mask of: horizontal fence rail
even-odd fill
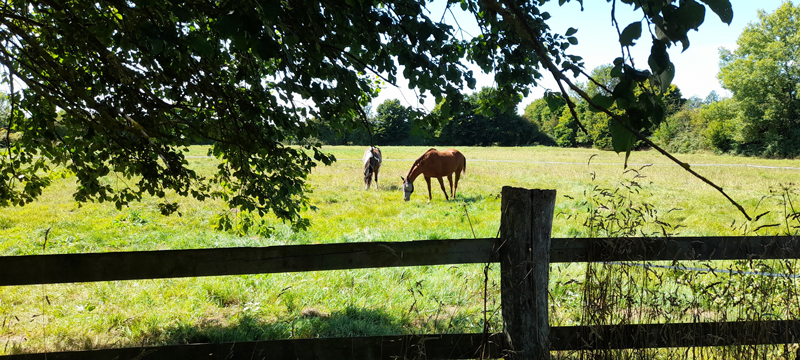
[[[726,237],[676,237],[592,238],[552,238],[550,262],[594,262],[617,261],[634,261],[735,260],[762,259],[800,259],[800,237],[784,236],[766,236],[762,237],[744,236],[730,236]]]
[[[281,246],[264,247],[47,255],[0,257],[0,285],[18,285],[271,273],[410,266],[499,262],[497,251],[502,240],[495,238],[475,239]],[[283,340],[211,344],[197,344],[1,356],[0,359],[59,359],[63,360],[138,359],[254,359],[263,358],[286,359],[391,359],[412,358],[423,352],[428,359],[500,358],[508,347],[502,334],[448,334]],[[800,342],[800,321],[781,321],[618,325],[550,327],[550,350],[555,351],[776,344]],[[778,237],[588,238],[552,238],[550,263],[582,262],[766,259],[800,258],[800,248],[797,237]],[[720,337],[721,333],[736,335]]]
[[[498,239],[469,239],[465,240],[451,240],[355,243],[204,249],[41,255],[0,257],[0,286],[147,279],[295,272],[390,267],[415,266],[494,262],[494,247],[498,244]]]
[[[502,358],[503,341],[500,335],[466,334],[446,334],[444,335],[414,335],[282,340],[211,344],[198,344],[132,348],[13,355],[0,357],[5,360],[112,360],[116,359],[167,360],[199,359],[204,360],[244,360],[277,359],[308,360],[387,360],[410,359],[455,359]]]
[[[0,286],[149,279],[334,270],[370,268],[499,262],[496,252],[502,241],[497,238],[330,244],[234,248],[39,255],[0,257]],[[552,238],[550,263],[628,261],[788,259],[800,259],[800,238],[788,236],[771,237],[681,237],[659,238]]]
[[[578,326],[550,327],[551,351],[559,351],[621,349],[666,348],[699,347],[781,344],[800,343],[800,320],[779,320],[777,321],[751,321],[692,323]],[[728,334],[720,337],[719,334]]]
[[[373,360],[389,360],[423,358],[428,359],[455,359],[500,358],[507,347],[502,334],[439,334],[431,335],[376,336],[370,337],[281,340],[210,344],[196,344],[153,347],[129,348],[0,356],[4,360],[101,360],[124,359],[161,360],[184,359],[232,360],[243,359],[343,360],[348,359]],[[800,321],[781,321],[620,325],[550,327],[550,351],[574,351],[583,350],[694,347],[784,344],[800,342]],[[719,333],[735,334],[731,336],[719,337]]]

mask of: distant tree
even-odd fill
[[[675,84],[671,84],[663,94],[663,99],[666,106],[665,109],[665,116],[669,116],[675,113],[681,109],[687,100],[683,96],[679,88]]]
[[[599,149],[606,150],[613,150],[613,144],[611,140],[610,125],[612,121],[611,117],[605,113],[593,111],[590,107],[581,101],[582,106],[578,107],[578,113],[582,120],[584,127],[588,133],[583,133],[582,130],[576,129],[575,145],[580,146],[592,146]],[[607,96],[611,96],[614,90],[619,83],[619,78],[613,77],[611,74],[614,68],[612,64],[604,64],[593,69],[589,76],[596,81],[590,81],[585,84],[586,93],[593,97],[598,95]],[[619,114],[623,113],[614,105],[609,108],[610,111]]]
[[[694,95],[685,101],[681,110],[690,109],[696,109],[701,107],[705,104],[705,100],[704,99],[699,97],[699,96]]]
[[[317,146],[322,144],[329,145],[370,145],[370,137],[366,128],[361,122],[351,122],[344,119],[333,119],[326,121],[317,118],[307,120],[313,129],[311,138],[296,142],[292,141],[291,144]],[[374,126],[374,118],[368,117],[370,123]],[[338,123],[338,125],[331,125]]]
[[[377,106],[376,112],[375,123],[373,134],[376,145],[401,145],[411,136],[411,112],[409,108],[404,106],[396,99],[386,100]]]
[[[719,77],[723,87],[731,91],[741,113],[742,126],[737,137],[741,139],[742,150],[766,156],[800,156],[800,68],[798,62],[800,52],[800,5],[795,6],[790,1],[786,1],[773,13],[758,12],[759,21],[748,25],[737,40],[738,47],[732,51],[725,49],[720,52],[721,62]]]
[[[549,106],[545,98],[539,98],[530,103],[526,108],[522,117],[528,121],[536,124],[539,130],[543,135],[554,139],[554,129],[559,123],[559,119],[566,105],[562,104],[553,110]]]
[[[578,122],[572,121],[573,114],[571,110],[564,105],[557,106],[559,116],[550,116],[550,109],[544,98],[535,100],[526,109],[526,116],[543,125],[541,127],[544,132],[552,137],[559,146],[567,147],[580,146],[591,146],[604,150],[613,150],[615,146],[612,133],[613,121],[609,114],[589,105],[588,101],[580,100],[575,104],[574,111],[578,117],[583,128],[579,127]],[[580,88],[592,99],[604,99],[608,102],[620,83],[619,78],[612,76],[616,66],[608,64],[595,67],[589,76],[594,80],[580,84]],[[672,83],[662,91],[646,80],[645,84],[658,94],[663,104],[664,116],[670,116],[679,110],[686,101],[682,96],[680,89]],[[638,131],[644,135],[650,135],[654,129],[656,123],[641,121]],[[621,117],[625,112],[617,106],[617,102],[612,101],[606,110]],[[637,87],[633,92],[634,99],[643,96],[644,87]],[[633,147],[641,147],[644,143],[634,142]]]
[[[745,152],[749,150],[742,148],[743,140],[741,130],[744,124],[745,119],[739,103],[733,99],[723,99],[703,106],[699,112],[699,119],[694,122],[697,131],[701,131],[706,142],[708,148],[720,153],[735,150]]]
[[[614,66],[610,64],[604,64],[592,69],[590,76],[596,81],[589,81],[584,86],[586,93],[593,97],[594,96],[600,94],[608,96],[612,94],[613,90],[619,82],[619,78],[611,76],[611,73],[614,68]]]
[[[504,95],[493,88],[484,87],[479,92],[466,97],[466,105],[460,114],[456,114],[443,126],[438,139],[442,142],[454,145],[466,145],[489,146],[493,145],[510,146],[515,146],[533,144],[552,144],[552,141],[539,131],[536,123],[525,119],[517,114],[516,109],[519,100],[518,96],[501,99],[496,98]],[[494,105],[499,103],[506,104],[502,106]]]
[[[557,145],[563,147],[590,146],[582,130],[575,121],[571,121],[572,115],[569,108],[565,106],[560,108],[561,110],[560,116],[558,117],[556,125],[553,127],[551,135]],[[575,110],[582,122],[583,122],[586,109],[585,103],[579,102],[576,106]]]
[[[702,100],[698,97],[692,97],[682,109],[667,118],[654,132],[652,137],[655,142],[669,151],[681,153],[689,153],[707,148],[704,133],[706,127],[706,123],[698,124],[699,114],[702,104]]]
[[[737,102],[732,99],[723,99],[699,106],[689,105],[700,98],[688,102],[681,110],[669,116],[652,135],[655,141],[671,151],[680,152],[694,152],[700,150],[710,150],[718,153],[731,152],[742,152],[746,150],[741,143],[740,130],[742,126],[742,116]]]
[[[709,104],[722,100],[722,99],[716,91],[713,90],[706,96],[707,97],[703,100],[705,104]]]

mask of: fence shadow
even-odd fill
[[[295,315],[283,320],[267,319],[268,315],[251,312],[236,314],[232,314],[230,318],[217,317],[204,319],[193,324],[176,324],[170,327],[154,327],[140,335],[144,339],[150,339],[149,343],[130,344],[140,346],[154,346],[208,343],[220,343],[252,341],[341,337],[395,335],[407,333],[409,329],[405,329],[388,314],[381,310],[349,307],[345,309],[328,314],[315,309],[306,309]]]

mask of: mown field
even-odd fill
[[[273,229],[268,233],[251,229],[246,234],[212,229],[221,214],[237,220],[245,215],[227,209],[220,203],[170,197],[181,204],[180,215],[160,216],[156,199],[149,199],[118,211],[112,204],[76,204],[71,198],[74,178],[59,179],[37,202],[21,208],[0,209],[0,252],[2,256],[65,253],[379,241],[398,241],[498,236],[501,186],[556,189],[558,193],[553,237],[604,236],[625,230],[648,234],[667,232],[678,236],[749,235],[796,231],[784,215],[793,212],[787,198],[797,203],[795,181],[800,173],[800,161],[704,155],[680,156],[699,172],[721,186],[753,216],[771,211],[751,223],[718,193],[655,152],[632,153],[628,170],[622,169],[623,155],[595,150],[537,147],[515,148],[460,148],[468,160],[456,201],[446,202],[435,180],[432,184],[433,201],[428,202],[424,180],[419,178],[411,201],[403,202],[399,176],[405,176],[413,160],[427,149],[419,147],[381,147],[384,157],[377,190],[364,191],[361,175],[363,147],[327,147],[339,160],[331,167],[318,166],[309,177],[314,207],[305,213],[313,225],[307,232],[294,232],[284,224],[268,219]],[[0,354],[165,344],[436,332],[482,332],[485,318],[490,331],[500,331],[498,267],[492,266],[486,283],[483,265],[471,265],[238,276],[11,287],[0,287]],[[651,285],[684,296],[684,303],[667,306],[655,294],[651,303],[626,304],[630,307],[660,307],[665,311],[686,306],[706,318],[748,316],[748,307],[742,304],[723,314],[718,310],[727,304],[715,302],[726,295],[704,295],[704,276],[628,269],[615,276],[626,281],[652,277]],[[582,265],[552,265],[551,290],[554,304],[551,323],[563,325],[591,322],[579,306],[588,292],[579,286],[599,278]],[[189,161],[200,171],[211,171],[217,160],[205,157],[205,147],[191,150]],[[654,314],[639,319],[666,318],[680,321],[687,312],[682,315]],[[769,291],[752,291],[749,296],[753,302],[779,285],[764,285]],[[726,290],[745,288],[748,283],[730,278]],[[607,221],[605,230],[585,226],[590,215],[595,222]],[[789,263],[771,269],[793,271],[797,264]],[[638,219],[648,223],[642,226],[614,219]],[[107,182],[124,187],[122,180],[109,176]],[[622,312],[613,312],[603,321],[619,319]],[[792,317],[796,311],[784,311],[780,317]],[[765,304],[762,312],[777,311]]]

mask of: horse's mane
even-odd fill
[[[428,150],[422,155],[417,159],[415,161],[412,165],[409,171],[407,176],[409,176],[414,169],[419,166],[421,162],[427,158],[432,151],[436,151],[436,149],[435,148],[431,148]]]

